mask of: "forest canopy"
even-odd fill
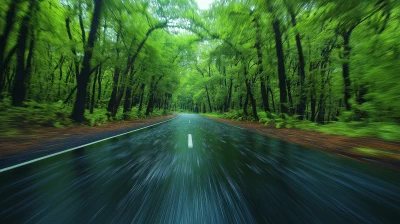
[[[0,118],[1,128],[8,128],[7,123],[19,121],[32,122],[37,124],[62,126],[72,122],[84,122],[99,123],[117,119],[135,119],[139,117],[178,111],[202,113],[220,113],[234,119],[259,121],[263,122],[287,120],[324,124],[342,122],[373,127],[388,132],[398,128],[400,120],[400,2],[395,0],[218,0],[213,2],[208,9],[200,9],[195,0],[5,0],[0,3]],[[387,139],[400,139],[398,132]]]

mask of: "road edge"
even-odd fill
[[[20,167],[42,160],[56,156],[65,153],[84,147],[91,145],[108,140],[114,138],[128,134],[138,131],[167,122],[177,118],[179,115],[176,116],[170,119],[166,120],[153,124],[140,128],[136,129],[109,137],[92,142],[78,146],[61,151],[44,156],[34,159],[24,162],[14,165],[0,169],[0,173],[1,173]]]

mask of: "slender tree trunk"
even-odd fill
[[[143,101],[144,96],[145,84],[142,84],[140,88],[141,89],[141,93],[139,107],[139,111],[142,111]]]
[[[261,30],[259,22],[259,18],[257,15],[254,19],[254,20],[256,27],[256,42],[255,46],[257,51],[257,56],[258,60],[257,65],[258,63],[257,72],[258,73],[260,80],[260,88],[262,99],[263,104],[263,108],[265,112],[269,112],[270,111],[269,106],[267,90],[265,85],[264,70],[263,65],[262,44]]]
[[[344,83],[344,101],[347,112],[351,110],[351,105],[349,101],[351,97],[352,93],[351,89],[350,70],[349,66],[350,54],[351,49],[349,45],[351,32],[350,31],[346,31],[342,33],[342,34],[344,42],[344,50],[343,54],[344,56],[344,60],[345,60],[342,65],[342,72]]]
[[[243,105],[243,113],[245,117],[248,117],[248,113],[247,110],[249,95],[247,90],[246,92],[246,96],[245,101]]]
[[[328,61],[324,61],[321,65],[321,83],[320,92],[320,96],[318,104],[318,113],[316,121],[319,123],[324,123],[325,117],[325,109],[326,111],[325,104],[325,77],[327,66]]]
[[[133,66],[132,66],[130,71],[128,85],[126,88],[124,104],[124,107],[123,112],[126,113],[131,111],[132,107],[132,89],[134,74],[135,73],[134,70]]]
[[[313,122],[315,122],[316,112],[316,89],[315,84],[314,82],[310,84],[311,89],[310,94],[311,113],[311,119],[309,119]]]
[[[233,81],[231,77],[229,86],[228,91],[228,97],[225,107],[225,112],[228,112],[230,107],[232,96]]]
[[[96,74],[95,72],[95,77],[93,78],[92,91],[90,103],[90,114],[93,114],[95,105],[95,100],[96,90],[96,86],[97,78],[99,75],[99,70],[98,68]]]
[[[250,84],[248,81],[247,85],[247,89],[250,102],[252,106],[252,110],[254,119],[257,121],[259,120],[259,118],[257,112],[257,106],[256,101],[253,94],[251,90]]]
[[[98,86],[97,103],[99,104],[101,101],[102,85],[101,80],[102,82],[102,75],[103,69],[102,71],[102,66],[100,66],[99,69],[99,73],[97,77]]]
[[[207,98],[209,106],[209,111],[211,114],[212,111],[212,107],[210,98],[208,89],[207,85],[205,86],[206,90]]]
[[[113,84],[111,96],[108,105],[107,110],[108,112],[112,112],[117,100],[118,86],[120,71],[119,67],[115,68],[113,76]]]
[[[76,100],[74,104],[74,108],[72,113],[71,118],[77,122],[83,122],[84,119],[86,92],[87,85],[91,74],[91,68],[90,63],[93,53],[96,36],[100,23],[101,9],[103,5],[103,0],[94,0],[94,4],[95,4],[93,16],[87,46],[85,47],[85,51],[84,58],[82,64],[82,69],[78,77],[77,89],[77,93]]]
[[[71,52],[73,53],[74,57],[75,76],[75,79],[78,80],[79,72],[80,69],[79,66],[78,56],[75,47],[74,48],[72,43]],[[70,18],[68,17],[65,22],[66,24],[66,28],[67,32],[70,42],[73,42],[73,39],[70,27]]]
[[[268,87],[268,91],[271,95],[271,99],[273,108],[273,112],[274,110],[276,113],[277,109],[275,105],[275,102],[274,95],[272,91],[272,88]]]
[[[285,67],[283,47],[282,40],[282,34],[280,28],[280,21],[277,19],[275,14],[273,5],[271,0],[267,0],[267,6],[268,10],[270,13],[274,18],[272,23],[275,39],[276,49],[276,53],[278,61],[278,77],[279,81],[280,99],[280,106],[281,112],[286,114],[290,111],[288,111],[287,102],[287,96]]]
[[[152,111],[152,110],[154,106],[154,92],[151,90],[149,94],[149,97],[147,106],[145,114],[147,116],[149,116]]]
[[[294,113],[293,102],[292,94],[291,89],[291,84],[290,80],[288,80],[286,81],[287,87],[287,89],[289,101],[289,113],[292,114]]]
[[[273,28],[275,36],[276,50],[277,57],[278,61],[278,76],[279,80],[280,100],[280,105],[281,113],[283,113],[288,114],[287,99],[286,78],[284,60],[284,56],[281,33],[280,28],[280,24],[279,20],[275,20],[273,23]]]
[[[58,97],[57,97],[59,101],[61,98],[61,86],[63,74],[63,65],[64,61],[63,59],[61,60],[60,58],[59,73],[58,88]]]
[[[4,60],[8,57],[12,58],[10,57],[16,52],[16,48],[14,48],[9,52],[9,56],[5,56],[5,51],[8,43],[8,39],[14,26],[15,22],[15,15],[16,17],[18,7],[22,0],[13,0],[10,4],[7,12],[5,18],[5,24],[3,31],[1,36],[0,34],[0,93],[3,92],[3,89],[5,85],[5,70],[8,66],[9,60]]]
[[[305,91],[305,63],[303,51],[302,47],[300,34],[297,31],[295,37],[296,41],[296,45],[298,53],[298,57],[299,63],[298,72],[300,79],[300,84],[299,82],[300,88],[300,101],[297,107],[297,112],[299,116],[298,118],[301,120],[305,119],[304,118],[305,110],[307,97]],[[296,16],[291,8],[289,11],[291,18],[293,27],[297,26]]]
[[[246,86],[248,98],[249,99],[252,106],[252,110],[254,119],[258,121],[259,119],[257,112],[257,106],[256,101],[252,92],[250,80],[247,78],[248,74],[248,71],[246,67],[244,69]]]

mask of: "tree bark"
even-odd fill
[[[283,113],[288,114],[287,99],[286,78],[284,60],[284,55],[282,41],[280,28],[280,24],[279,20],[275,20],[273,23],[273,28],[275,36],[276,50],[277,57],[278,61],[278,76],[279,80],[280,100],[280,107],[281,113]]]
[[[141,93],[139,107],[139,111],[142,111],[143,102],[144,94],[145,84],[142,84],[140,88],[141,89]]]
[[[14,86],[12,92],[12,102],[13,106],[22,106],[26,96],[27,87],[28,83],[29,75],[30,70],[30,65],[33,54],[33,50],[34,38],[32,34],[31,36],[30,50],[26,69],[25,65],[25,54],[27,46],[27,41],[29,37],[29,28],[33,29],[32,25],[30,24],[33,11],[36,4],[37,4],[35,0],[31,0],[29,6],[29,10],[23,18],[17,40],[17,59],[16,74],[14,80]],[[33,30],[31,33],[33,34]]]
[[[298,74],[300,78],[300,84],[299,82],[300,88],[300,101],[298,105],[297,106],[297,114],[299,115],[298,119],[303,120],[304,118],[305,111],[306,105],[305,107],[307,98],[305,92],[305,63],[303,51],[302,47],[300,34],[297,31],[295,37],[296,41],[296,45],[298,53],[298,62],[299,60]],[[297,26],[296,16],[291,8],[289,8],[289,12],[290,14],[293,27]]]
[[[102,81],[102,66],[99,67],[99,72],[97,78],[98,86],[97,103],[99,104],[101,101],[102,85],[101,81]]]
[[[247,109],[249,96],[248,91],[246,91],[246,96],[243,106],[243,113],[246,118],[248,115]]]
[[[231,77],[230,82],[228,89],[228,97],[225,107],[225,112],[228,112],[230,107],[232,96],[233,83],[233,79]]]
[[[8,43],[8,39],[15,23],[15,17],[17,12],[18,6],[22,1],[23,0],[14,0],[10,3],[5,19],[5,25],[3,31],[1,36],[0,34],[0,93],[2,92],[5,85],[5,70],[8,66],[9,60],[6,60],[7,57],[11,57],[15,52],[16,48],[11,48],[13,49],[9,52],[9,56],[5,56],[5,51]]]
[[[91,74],[91,69],[90,62],[93,55],[94,46],[96,38],[96,36],[100,23],[101,10],[103,5],[103,0],[94,0],[94,4],[95,4],[93,16],[87,46],[86,44],[84,58],[82,64],[82,69],[78,77],[77,89],[77,93],[76,100],[74,104],[74,108],[71,117],[74,121],[83,123],[84,119],[86,92],[87,85]]]
[[[344,82],[344,101],[347,112],[351,110],[351,105],[349,101],[351,97],[352,93],[351,89],[350,70],[349,62],[350,58],[350,53],[351,49],[349,45],[350,39],[351,31],[344,31],[342,34],[343,39],[344,43],[344,50],[343,55],[345,60],[342,65],[342,74]]]
[[[99,74],[99,68],[95,74],[94,79],[93,77],[92,91],[90,103],[90,114],[93,114],[95,105],[95,100],[96,90],[96,86],[97,78]]]
[[[263,108],[265,112],[269,112],[270,111],[269,106],[267,90],[265,85],[264,70],[263,64],[262,45],[262,41],[261,30],[259,22],[259,17],[255,16],[254,20],[256,27],[256,42],[255,47],[257,51],[257,57],[258,61],[257,74],[259,75],[260,83],[260,88],[262,99],[263,104]]]
[[[257,106],[256,101],[252,92],[250,80],[248,78],[248,70],[245,66],[244,68],[244,74],[245,78],[248,100],[250,100],[250,102],[252,106],[253,117],[258,121],[259,119],[257,112]]]
[[[126,113],[131,111],[132,107],[132,89],[134,74],[135,73],[134,70],[133,65],[130,70],[129,77],[128,86],[126,88],[124,104],[123,113]]]
[[[210,98],[208,89],[207,85],[205,86],[207,97],[209,107],[209,111],[211,114],[212,110],[212,107]]]
[[[279,80],[280,100],[280,105],[281,113],[288,113],[287,100],[286,78],[285,69],[284,56],[282,40],[282,34],[280,28],[280,21],[276,18],[275,18],[274,19],[272,23],[275,39],[276,49],[276,53],[278,61],[278,76]],[[267,0],[267,6],[270,13],[273,17],[275,17],[276,16],[273,7],[271,0]]]

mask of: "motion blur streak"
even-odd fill
[[[334,156],[321,152],[274,140],[195,115],[182,115],[175,120],[138,132],[123,136],[1,173],[0,196],[2,200],[0,210],[0,223],[394,223],[400,219],[400,176],[397,172]],[[194,145],[192,149],[187,149],[187,134],[192,133]]]

